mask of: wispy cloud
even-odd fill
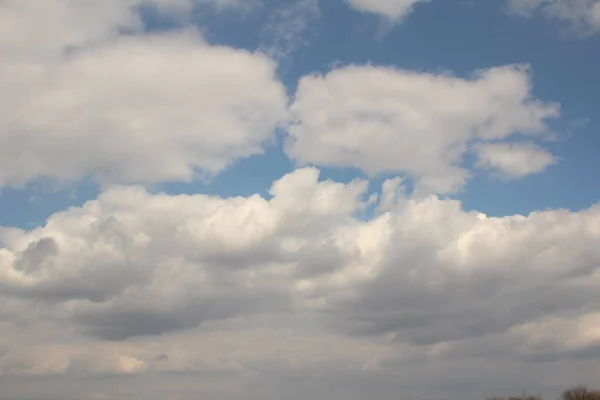
[[[281,62],[289,62],[292,54],[300,48],[309,45],[314,39],[317,33],[315,26],[315,22],[320,18],[321,14],[318,0],[299,0],[291,2],[284,2],[276,7],[270,16],[268,21],[261,31],[262,43],[261,50]]]
[[[581,35],[587,35],[600,32],[600,0],[508,0],[509,11],[528,17],[533,15],[538,12],[548,18],[566,22],[569,27],[569,32]]]

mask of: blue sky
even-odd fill
[[[600,0],[167,0],[67,1],[7,0],[0,5],[0,384],[5,400],[158,399],[398,399],[468,399],[537,391],[551,398],[568,385],[597,382],[600,348],[600,227],[600,121]]]

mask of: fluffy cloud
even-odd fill
[[[509,381],[515,364],[562,359],[584,365],[600,344],[597,327],[600,275],[600,209],[597,205],[580,212],[557,210],[497,218],[462,210],[460,202],[431,196],[414,198],[406,194],[400,178],[384,182],[377,215],[367,221],[354,215],[370,202],[365,180],[345,184],[318,180],[318,170],[307,168],[294,171],[273,183],[269,199],[258,196],[226,198],[212,196],[152,194],[139,187],[113,187],[85,205],[52,215],[44,226],[28,231],[12,228],[0,229],[0,280],[4,312],[0,316],[0,376],[55,375],[80,377],[100,375],[224,374],[243,387],[245,379],[265,379],[275,373],[284,382],[317,373],[363,380],[405,375],[408,364],[413,377],[428,386],[433,361],[443,376],[451,376],[458,362],[464,374],[453,378],[459,380],[494,372],[494,382]],[[490,354],[497,358],[494,367],[482,370],[472,363],[486,361]]]
[[[270,201],[258,196],[225,199],[201,195],[189,196],[153,195],[139,188],[117,187],[104,192],[98,199],[51,217],[46,225],[28,232],[6,228],[1,231],[0,269],[3,292],[21,301],[42,300],[47,308],[78,325],[83,333],[109,339],[120,339],[195,327],[204,321],[215,321],[243,315],[282,313],[294,310],[308,313],[340,332],[363,335],[397,334],[397,340],[416,345],[431,345],[504,332],[523,323],[553,316],[565,318],[593,312],[600,259],[596,244],[600,234],[600,212],[597,206],[579,213],[558,210],[503,218],[489,218],[479,213],[462,211],[459,202],[430,196],[419,200],[405,196],[401,187],[390,193],[398,181],[386,182],[384,212],[370,221],[357,220],[353,215],[364,206],[366,183],[360,180],[347,184],[319,180],[315,169],[300,169],[273,183]]]
[[[518,65],[494,68],[477,72],[472,78],[466,79],[445,75],[405,71],[392,68],[365,66],[350,66],[334,70],[324,76],[319,75],[304,77],[300,82],[291,110],[294,123],[289,127],[290,137],[287,143],[287,153],[299,163],[341,167],[358,167],[370,175],[386,172],[404,173],[416,179],[420,190],[442,193],[455,191],[465,183],[469,174],[461,165],[463,156],[469,149],[469,143],[504,139],[516,134],[532,136],[541,135],[547,132],[546,119],[559,115],[559,105],[539,101],[530,92],[531,86],[528,67]]]
[[[593,288],[598,285],[600,258],[594,244],[599,234],[600,213],[597,206],[580,213],[561,211],[538,212],[527,217],[521,216],[490,218],[476,212],[464,213],[457,202],[430,197],[424,200],[404,199],[400,197],[396,208],[369,223],[377,226],[380,260],[371,267],[369,277],[355,280],[350,290],[337,291],[335,281],[314,280],[309,292],[314,303],[323,306],[318,309],[331,315],[337,327],[354,334],[395,334],[397,340],[420,345],[432,345],[502,333],[515,326],[552,315],[568,318],[594,312],[598,294]]]
[[[359,181],[346,186],[331,182],[317,183],[317,170],[306,169],[287,176],[273,184],[271,201],[258,197],[226,199],[204,196],[180,196],[152,195],[139,188],[118,187],[107,191],[97,200],[76,209],[53,215],[46,226],[27,233],[11,229],[2,231],[0,256],[1,286],[15,296],[65,304],[65,310],[93,336],[117,339],[192,327],[205,320],[220,319],[246,313],[279,311],[290,308],[288,292],[290,279],[297,275],[325,273],[351,256],[331,236],[337,220],[346,218],[361,205],[360,197],[367,183]]]
[[[198,32],[191,30],[155,35],[115,35],[119,29],[141,30],[138,16],[132,9],[134,2],[109,2],[101,6],[94,2],[52,2],[46,15],[26,1],[3,3],[0,18],[12,23],[1,24],[5,29],[21,27],[21,20],[26,21],[25,28],[33,31],[28,35],[5,32],[0,48],[3,57],[0,63],[0,121],[0,185],[19,185],[34,179],[47,177],[62,180],[76,180],[90,176],[99,181],[124,182],[187,181],[216,174],[237,159],[262,152],[262,146],[271,139],[275,128],[285,115],[287,99],[284,87],[275,77],[275,63],[263,55],[207,44]],[[161,1],[156,4],[161,7],[186,6],[185,1]],[[38,22],[34,15],[42,15],[52,23]],[[48,18],[49,13],[57,13],[56,19]]]
[[[532,174],[541,172],[547,167],[557,162],[556,158],[545,150],[534,144],[530,143],[487,143],[475,145],[475,150],[478,156],[478,166],[495,170],[505,177],[511,179],[520,178]]]
[[[563,21],[570,24],[571,28],[577,32],[585,34],[595,33],[600,31],[600,1],[596,0],[508,0],[509,10],[515,13],[525,16],[530,16],[540,11],[543,15],[549,18]]]
[[[410,13],[415,5],[422,2],[429,1],[427,0],[345,0],[351,7],[359,11],[377,14],[385,17],[393,21],[399,20],[403,17]]]
[[[240,0],[108,0],[101,2],[90,0],[75,1],[69,0],[50,0],[43,3],[33,0],[5,0],[0,8],[0,50],[3,57],[3,63],[17,59],[40,61],[44,59],[61,57],[66,49],[76,48],[117,36],[122,29],[131,32],[139,32],[144,29],[143,22],[138,11],[140,7],[148,6],[157,8],[161,12],[177,17],[183,17],[196,4],[210,4],[220,7],[239,4]]]

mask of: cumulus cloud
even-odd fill
[[[263,55],[209,44],[194,30],[153,35],[115,35],[121,28],[139,29],[139,17],[132,9],[133,2],[109,2],[101,7],[95,2],[53,2],[48,12],[57,14],[56,20],[35,8],[31,1],[2,3],[0,18],[11,21],[2,27],[21,29],[21,20],[32,35],[6,32],[0,45],[1,98],[0,127],[0,185],[19,185],[38,178],[73,180],[90,177],[103,182],[135,182],[184,181],[215,175],[237,159],[260,153],[263,145],[271,139],[275,128],[285,115],[287,99],[284,87],[275,77],[275,63]],[[185,1],[161,1],[156,4],[161,7],[185,6]],[[37,21],[35,15],[43,15],[52,22]]]
[[[336,287],[335,282],[314,281],[310,291],[323,306],[321,310],[331,314],[337,326],[349,333],[363,335],[391,333],[397,335],[396,340],[422,345],[432,345],[505,332],[514,326],[551,315],[569,316],[573,313],[593,313],[597,295],[592,287],[597,285],[599,259],[593,244],[598,234],[598,207],[579,213],[552,211],[535,213],[527,217],[521,216],[490,218],[476,212],[464,213],[456,202],[431,197],[425,200],[401,200],[395,211],[381,216],[379,231],[386,234],[379,237],[381,259],[371,270],[368,276],[355,281],[351,291],[326,291],[325,287]],[[580,238],[574,243],[569,242],[574,235]]]
[[[225,198],[214,196],[152,194],[142,188],[121,186],[106,189],[97,199],[51,216],[45,225],[28,231],[14,228],[0,229],[0,283],[5,312],[0,318],[3,355],[0,359],[0,369],[5,376],[50,375],[75,376],[213,373],[260,379],[273,375],[286,382],[312,374],[340,374],[344,376],[397,376],[407,367],[426,384],[432,361],[442,371],[453,371],[460,362],[469,378],[484,372],[465,360],[486,360],[491,354],[498,358],[497,365],[484,371],[496,373],[496,382],[511,371],[510,365],[564,359],[585,364],[600,344],[596,327],[600,277],[600,209],[597,205],[579,212],[556,210],[493,218],[477,212],[465,212],[458,201],[430,196],[410,197],[397,177],[384,183],[378,214],[367,220],[356,216],[369,200],[366,181],[343,183],[319,179],[319,170],[303,167],[272,183],[269,200],[260,196]]]
[[[430,0],[345,0],[347,4],[358,11],[371,13],[380,15],[393,21],[397,21],[401,19],[412,11],[413,7],[419,3],[425,2]]]
[[[511,12],[525,16],[531,16],[540,13],[548,18],[565,22],[570,25],[571,29],[578,33],[589,34],[597,33],[600,29],[600,1],[596,0],[508,0],[508,5]]]
[[[475,145],[474,149],[478,156],[478,160],[477,165],[483,168],[488,168],[494,171],[497,171],[503,176],[510,179],[514,179],[541,172],[551,165],[557,162],[556,158],[545,150],[534,144],[530,143],[487,143]]]
[[[366,182],[357,181],[347,184],[318,180],[318,170],[302,168],[273,183],[270,201],[258,196],[226,199],[201,195],[183,196],[153,195],[139,188],[118,187],[109,190],[83,206],[53,215],[45,226],[29,231],[5,228],[1,232],[0,262],[3,292],[23,301],[42,300],[89,335],[110,339],[156,334],[195,327],[204,321],[216,321],[244,315],[297,311],[310,312],[336,330],[354,335],[397,334],[397,339],[415,345],[430,345],[508,331],[515,326],[551,316],[566,317],[574,312],[589,313],[598,296],[596,290],[600,257],[595,244],[600,234],[600,213],[597,206],[578,213],[558,210],[503,218],[490,218],[475,212],[464,212],[457,201],[429,197],[417,199],[392,189],[398,181],[386,182],[388,194],[382,204],[387,211],[365,222],[353,215],[364,206]],[[30,268],[33,261],[44,268]]]
[[[0,49],[2,53],[3,63],[17,59],[29,61],[38,61],[50,58],[55,59],[62,56],[65,50],[81,47],[119,35],[122,31],[133,32],[140,32],[144,30],[143,22],[138,11],[140,7],[146,6],[155,7],[162,13],[182,18],[196,5],[212,5],[220,8],[242,4],[242,0],[110,0],[99,2],[88,0],[79,1],[53,0],[41,3],[34,0],[5,0],[0,8]]]
[[[330,182],[319,183],[317,170],[305,169],[286,176],[274,183],[269,201],[259,197],[224,199],[206,196],[180,196],[152,195],[139,188],[116,187],[82,207],[54,215],[45,226],[30,232],[11,229],[2,231],[0,240],[5,248],[0,250],[2,287],[18,297],[68,304],[67,311],[91,335],[112,339],[151,334],[192,327],[205,320],[221,319],[247,313],[289,310],[288,283],[295,275],[325,273],[351,255],[337,245],[330,230],[336,228],[334,221],[346,218],[362,205],[360,198],[367,184],[361,181],[346,185]]]
[[[459,190],[469,177],[469,173],[461,164],[470,142],[500,140],[519,134],[529,136],[544,135],[547,131],[546,120],[560,115],[558,104],[543,102],[532,95],[529,68],[520,64],[479,71],[471,78],[399,70],[394,68],[367,66],[350,66],[334,70],[325,75],[306,76],[300,81],[291,110],[293,122],[289,128],[290,136],[286,146],[287,154],[301,164],[311,164],[338,167],[356,167],[371,175],[387,172],[395,172],[405,174],[415,179],[420,190],[447,193]]]

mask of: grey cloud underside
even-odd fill
[[[574,288],[567,284],[557,286],[556,282],[530,285],[524,282],[510,284],[496,277],[472,279],[468,282],[449,282],[440,290],[433,290],[419,286],[412,286],[389,279],[363,289],[364,293],[356,301],[345,305],[343,309],[334,309],[332,317],[341,319],[342,327],[351,333],[373,335],[397,331],[397,340],[407,341],[419,345],[428,345],[464,339],[469,339],[505,331],[516,325],[544,316],[566,314],[570,311],[577,311],[587,308],[591,313],[596,309],[591,305],[598,301],[596,293],[591,288],[581,294],[579,286]]]
[[[263,293],[258,292],[253,294],[222,291],[219,295],[204,299],[201,294],[196,298],[191,299],[182,304],[163,310],[152,307],[136,307],[129,310],[125,309],[90,311],[84,311],[73,317],[74,322],[81,325],[83,334],[102,339],[119,340],[142,336],[153,336],[196,327],[206,321],[225,319],[246,314],[286,312],[289,308],[290,299],[283,294],[266,297]]]

